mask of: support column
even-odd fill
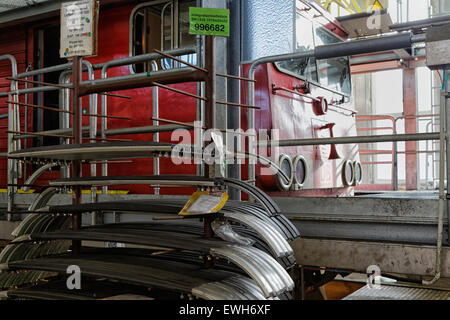
[[[447,80],[441,93],[443,95],[441,98],[441,103],[445,104],[445,119],[440,120],[441,125],[445,125],[446,145],[446,182],[447,180],[446,196],[447,202],[446,200],[447,218],[449,222],[450,220],[450,190],[449,186],[450,176],[450,129],[449,131],[450,123],[450,81]],[[450,69],[444,70],[443,75],[444,79],[450,73]],[[450,233],[450,223],[449,223],[447,227],[447,233]],[[450,236],[447,240],[447,245],[450,245]]]
[[[206,84],[205,92],[207,100],[205,107],[205,121],[204,125],[206,128],[206,130],[215,128],[215,116],[216,94],[216,80],[215,57],[215,36],[205,36],[205,66],[208,71],[208,80]],[[205,165],[205,177],[212,178],[211,166]],[[204,147],[206,147],[206,142]]]
[[[73,137],[74,135],[73,144],[82,144],[82,118],[80,100],[80,94],[79,90],[81,81],[81,57],[74,57],[73,60],[73,98],[72,104],[73,110]],[[81,187],[73,187],[72,192],[72,204],[75,205],[81,204],[82,200],[82,196]],[[72,164],[72,178],[77,178],[81,177],[81,160],[75,160]],[[74,213],[72,217],[72,230],[78,230],[81,226],[81,213]],[[72,251],[76,254],[81,252],[81,241],[74,240],[72,243]]]
[[[232,0],[230,3],[230,18],[232,22],[231,27],[231,36],[228,43],[228,74],[240,76],[241,54],[241,1],[237,0]],[[234,131],[241,128],[241,112],[240,108],[227,108],[227,128]],[[228,101],[236,103],[241,103],[241,82],[234,79],[228,79]],[[228,178],[241,179],[241,167],[239,163],[228,164]],[[233,136],[227,138],[235,139],[234,143],[231,141],[227,141],[227,145],[232,145],[236,148],[228,151],[237,152],[241,150],[240,145],[241,137],[236,138]],[[230,199],[235,200],[241,200],[241,191],[231,188],[229,191]]]
[[[416,92],[415,69],[411,68],[403,69],[403,108],[405,116],[415,116],[417,108],[416,105]],[[417,141],[410,141],[405,143],[406,145],[406,190],[418,190],[417,167],[418,163],[417,154]],[[405,118],[405,134],[417,132],[417,118]]]
[[[215,128],[215,116],[216,94],[216,79],[215,56],[215,36],[205,36],[205,66],[208,71],[208,75],[205,87],[205,92],[207,100],[205,106],[205,121],[204,125],[207,130]],[[211,215],[207,215],[203,220],[204,226],[204,238],[211,238],[213,235],[211,224],[214,219]],[[204,177],[209,178],[214,178],[215,175],[214,170],[214,165],[209,165],[205,163]],[[211,260],[205,259],[205,267],[211,267]],[[206,141],[204,147],[206,147]]]

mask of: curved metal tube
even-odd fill
[[[273,262],[275,261],[275,264],[279,264],[271,257],[269,258],[273,260],[265,261],[263,253],[261,250],[257,249],[258,251],[257,253],[253,252],[254,251],[249,248],[256,249],[251,247],[244,247],[239,250],[235,250],[237,254],[246,259],[250,259],[252,264],[256,264],[260,268],[263,270],[264,275],[268,280],[277,296],[281,294],[286,291],[286,289],[281,278],[278,273],[273,266]]]
[[[11,235],[14,237],[17,237],[23,234],[22,230],[24,229],[26,225],[28,225],[32,219],[35,219],[37,215],[33,214],[30,214],[25,217],[25,219],[12,231]]]
[[[224,213],[224,217],[235,222],[242,224],[255,231],[269,246],[272,250],[276,257],[282,257],[294,254],[293,253],[293,250],[285,239],[275,228],[261,220],[253,216],[230,212]]]
[[[257,265],[253,262],[246,259],[230,248],[216,248],[211,250],[211,253],[216,256],[224,258],[232,262],[246,272],[259,286],[263,292],[266,297],[274,296],[278,295],[274,291],[270,282],[266,277],[264,271],[259,269]]]
[[[29,206],[28,210],[32,212],[36,211],[39,209],[43,208],[58,191],[58,189],[56,188],[51,187],[46,189],[35,199],[35,201]]]
[[[251,293],[255,300],[264,300],[265,298],[262,291],[261,290],[255,282],[249,278],[245,277],[233,277],[235,278],[231,278],[221,281],[224,283],[230,284],[240,288],[245,291]]]
[[[49,163],[47,164],[42,166],[37,170],[26,180],[24,184],[27,185],[31,185],[44,173],[48,170],[56,166],[60,166],[56,163]],[[30,189],[30,187],[29,186],[26,186],[22,187],[23,192],[24,191],[29,191]]]

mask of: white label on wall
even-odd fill
[[[61,6],[61,41],[60,54],[61,58],[67,58],[75,56],[90,56],[95,54],[95,18],[95,0],[79,0],[81,1],[64,2]]]

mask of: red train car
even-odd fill
[[[275,140],[348,136],[356,136],[355,117],[351,95],[351,84],[349,62],[346,57],[326,60],[304,59],[262,65],[256,70],[255,104],[261,108],[255,112],[255,130],[267,130],[268,138]],[[118,59],[149,53],[154,49],[167,50],[197,46],[201,41],[199,37],[189,34],[188,8],[199,5],[199,1],[162,0],[146,2],[133,1],[107,2],[101,5],[98,32],[98,56],[84,59],[95,65]],[[323,196],[352,195],[354,186],[361,181],[361,169],[357,145],[321,146],[281,147],[277,156],[271,148],[259,148],[260,153],[269,157],[291,178],[287,181],[269,173],[263,165],[257,164],[256,184],[271,194],[281,196]],[[67,63],[59,55],[59,15],[54,12],[48,15],[38,15],[32,19],[12,21],[2,28],[0,36],[0,54],[11,54],[17,59],[18,73]],[[346,36],[345,31],[331,16],[312,1],[295,1],[295,32],[286,36],[294,39],[296,51],[312,49],[314,46],[342,41]],[[131,98],[108,97],[108,115],[130,119],[111,118],[106,121],[108,130],[122,128],[152,126],[152,106],[153,88],[146,88],[111,93]],[[159,118],[182,122],[193,122],[197,120],[197,100],[161,88],[159,92]],[[21,107],[20,119],[22,131],[33,132],[50,132],[61,129],[61,113]],[[153,159],[136,159],[108,164],[108,176],[149,175],[154,173]],[[55,90],[19,96],[21,102],[60,108],[60,93]],[[108,72],[108,77],[123,76],[150,71],[156,66],[148,62],[111,68]],[[160,159],[160,174],[196,174],[198,168],[194,165],[174,165],[170,159]],[[21,139],[21,148],[59,143],[60,138],[50,137]],[[11,64],[7,59],[0,63],[1,92],[10,92],[10,81],[5,78],[11,74]],[[128,139],[136,141],[152,141],[153,134],[143,133],[126,135],[109,135],[108,139]],[[55,83],[60,81],[60,71],[34,76],[34,80]],[[172,87],[197,95],[198,88],[196,83],[182,83]],[[153,193],[154,189],[144,186],[130,186],[120,186],[131,193]],[[1,158],[0,182],[4,187],[7,183],[7,160]],[[1,147],[7,151],[7,119],[2,119]],[[46,172],[36,183],[45,184],[47,180],[59,177],[59,171]],[[157,61],[158,70],[176,67],[169,59],[161,59]],[[192,190],[183,189],[160,189],[161,194],[184,194]],[[171,140],[171,132],[160,132],[159,141],[178,143]],[[196,54],[187,54],[180,57],[194,64],[199,58]],[[21,173],[21,183],[28,177],[35,167],[25,167],[25,171]],[[247,110],[241,110],[242,128],[246,128]],[[83,113],[89,113],[89,101],[87,97],[83,101]],[[242,85],[242,103],[246,103],[247,95],[246,86]],[[226,68],[226,59],[217,58],[217,66]],[[252,6],[246,5],[242,15],[251,15]],[[37,85],[20,83],[20,89],[33,87]],[[102,130],[101,119],[95,118],[98,131]],[[83,125],[88,127],[92,118],[84,117]],[[87,164],[83,168],[84,175],[88,175],[91,168]],[[242,166],[242,179],[247,179],[246,167]],[[242,64],[242,75],[246,75],[248,64]],[[97,175],[101,173],[103,164],[96,164]],[[101,71],[94,72],[95,79],[101,78]],[[245,27],[240,29],[241,34],[247,32]],[[99,111],[101,97],[97,101]]]

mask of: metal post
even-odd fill
[[[417,121],[415,117],[417,110],[416,95],[412,93],[416,92],[416,88],[415,69],[403,69],[403,93],[404,97],[403,102],[403,109],[405,117],[405,133],[417,133]],[[405,147],[407,153],[405,157],[407,171],[406,172],[406,190],[417,190],[419,182],[417,178],[418,160],[418,156],[415,152],[417,151],[417,142],[413,141],[409,142],[406,142]]]
[[[89,119],[89,131],[90,143],[96,143],[97,131],[97,117],[90,116]],[[89,114],[94,115],[98,113],[98,94],[93,94],[89,96]],[[95,76],[93,67],[91,63],[87,60],[82,62],[82,66],[86,66],[88,73],[88,79],[91,81],[95,80]],[[97,212],[91,212],[91,224],[94,225],[100,223],[101,214]],[[98,200],[97,189],[98,188],[93,186],[91,189],[91,202],[95,204]],[[97,176],[97,166],[95,163],[90,165],[90,172],[91,176]],[[82,134],[82,128],[81,130],[81,136]]]
[[[157,86],[153,86],[152,91],[152,117],[155,118],[159,118],[159,87]],[[153,160],[153,174],[155,175],[159,175],[160,173],[160,161],[158,157],[154,157]],[[158,66],[155,60],[151,64],[153,72],[158,70]],[[153,141],[155,142],[159,142],[159,134],[160,133],[156,132],[153,135]],[[155,196],[160,194],[160,190],[159,186],[154,188],[154,192]],[[153,120],[153,124],[154,126],[158,126],[159,125],[159,121],[155,120]]]
[[[240,76],[241,54],[241,21],[240,17],[241,13],[241,1],[237,0],[232,0],[230,3],[230,18],[232,22],[231,29],[231,37],[229,38],[228,55],[228,74],[238,76]],[[228,93],[230,102],[241,103],[241,82],[233,79],[228,79]],[[228,129],[236,130],[241,128],[241,120],[240,122],[241,113],[239,108],[228,108],[227,115]],[[228,165],[228,178],[241,179],[241,167],[239,162]],[[235,146],[235,150],[227,150],[233,152],[239,152],[241,138],[235,139],[235,135],[229,135],[229,138],[237,140],[232,143],[228,140],[227,144]],[[230,189],[229,191],[230,199],[237,200],[241,200],[241,192],[235,189]]]
[[[107,100],[107,96],[102,94],[101,99],[101,115],[107,115],[108,113]],[[107,125],[107,119],[108,118],[105,117],[101,118],[101,131],[100,131],[102,139],[106,139],[106,133],[105,133],[108,128]],[[108,163],[106,162],[101,165],[101,175],[103,176],[107,176],[108,174]],[[101,80],[107,78],[107,66],[104,66],[102,70],[101,76]],[[102,190],[102,194],[105,195],[108,193],[108,187],[103,185]],[[101,142],[106,142],[106,140],[105,140]]]
[[[446,203],[448,204],[447,195],[444,184],[445,176],[446,163],[444,163],[446,159],[445,150],[449,142],[448,137],[448,132],[446,132],[446,125],[448,120],[446,114],[446,102],[442,96],[440,107],[440,137],[439,144],[440,142],[439,157],[439,192],[438,215],[437,237],[436,250],[435,275],[431,281],[422,280],[422,284],[427,285],[431,285],[441,278],[441,262],[443,230],[443,219]],[[447,156],[447,166],[449,165],[448,161],[449,159]],[[445,89],[441,91],[445,94]]]
[[[393,154],[394,152],[393,161],[393,189],[394,191],[398,191],[399,190],[398,185],[398,144],[397,142],[393,142]],[[394,130],[394,134],[397,134],[396,129],[395,127]]]
[[[428,181],[429,173],[429,162],[430,152],[429,154],[430,148],[429,147],[429,143],[427,140],[426,145],[426,161],[425,172],[426,170],[425,176],[426,190],[429,190],[428,185],[429,179]],[[432,120],[426,124],[426,133],[428,133],[430,132],[430,128],[432,124]],[[433,158],[432,156],[432,162],[431,162],[433,165]],[[434,149],[432,148],[430,149],[432,150]],[[433,152],[431,155],[433,156]]]
[[[8,205],[7,209],[8,213],[7,217],[7,221],[11,221],[12,217],[11,213],[14,207],[14,203],[15,193],[17,188],[14,186],[17,182],[16,160],[8,158],[7,160],[8,166],[7,178],[8,184],[7,189],[8,201]],[[8,133],[8,153],[15,151],[14,135],[11,132],[15,129],[14,122],[14,109],[17,105],[8,105],[8,129],[10,133]],[[9,101],[11,96],[9,95]]]
[[[69,111],[70,109],[70,89],[59,88],[59,104],[62,109]],[[96,143],[97,131],[97,117],[89,117],[89,131],[90,143]],[[60,113],[60,129],[70,129],[70,114],[66,113]],[[91,81],[95,80],[94,68],[90,62],[83,60],[81,65],[86,68],[82,70],[88,71],[88,80]],[[89,96],[89,114],[97,114],[97,94],[93,94]],[[59,84],[70,84],[70,77],[72,73],[72,70],[66,70],[60,74]],[[91,202],[94,203],[98,201],[97,191],[97,187],[91,187]],[[91,217],[91,224],[94,225],[98,223],[98,219],[100,215],[96,212],[92,212]],[[65,178],[69,177],[68,167],[61,167],[61,178]],[[90,167],[91,176],[97,176],[97,165],[92,163]],[[70,143],[70,139],[62,139],[62,143],[68,144]],[[67,132],[72,132],[71,130]]]
[[[450,181],[450,129],[449,131],[450,125],[450,100],[448,96],[450,91],[450,81],[447,81],[442,92],[445,95],[440,99],[445,99],[441,103],[445,104],[445,119],[443,114],[439,123],[445,127],[446,143],[446,164],[447,176],[446,174],[447,182],[447,190],[446,195],[447,203],[447,215],[449,223],[450,221],[450,189],[449,185]],[[449,70],[444,70],[444,77],[449,74]],[[450,244],[450,236],[447,243]],[[450,222],[448,225],[450,231]]]
[[[13,210],[15,193],[17,189],[17,187],[11,185],[17,184],[17,175],[18,177],[17,168],[17,160],[7,158],[7,177],[8,187],[7,185],[8,203],[7,209],[9,213]],[[8,107],[8,131],[14,131],[21,128],[16,128],[17,122],[15,118],[18,110],[18,106],[9,104]],[[11,63],[11,73],[12,77],[15,77],[17,73],[17,63],[15,58],[11,55],[4,55],[0,56],[0,60],[9,60]],[[18,144],[14,141],[12,133],[8,133],[8,153],[12,152],[17,150]],[[11,81],[10,89],[15,93],[12,100],[15,102],[18,101],[17,90],[18,92],[18,85],[16,81]],[[12,215],[8,213],[7,218],[8,222],[12,220]],[[8,100],[12,101],[10,94],[8,94]],[[20,117],[19,119],[19,125],[20,123]]]
[[[25,131],[28,131],[28,106],[25,106],[24,111],[24,127]],[[27,166],[28,165],[24,164],[23,169],[23,174],[24,182],[28,177]],[[24,100],[25,104],[28,104],[28,94],[25,94],[24,96]],[[23,145],[24,143],[24,149],[27,149],[28,147],[27,140],[24,140]],[[28,65],[26,69],[26,73],[27,72],[31,70],[31,65]],[[29,83],[25,82],[25,89],[28,89],[28,84]],[[28,80],[28,76],[24,79]]]
[[[205,66],[208,71],[207,79],[205,89],[205,93],[207,101],[205,107],[205,124],[206,130],[215,128],[215,111],[216,97],[215,93],[216,85],[215,55],[215,36],[205,36]],[[213,170],[211,170],[211,166],[205,166],[205,177],[209,178],[213,174]]]
[[[80,106],[80,91],[79,93],[81,78],[81,58],[77,56],[73,58],[73,95],[72,99],[73,113],[73,130],[74,144],[82,144],[82,114]],[[72,189],[72,201],[73,205],[81,204],[82,198],[81,187],[77,186]],[[72,178],[77,178],[81,177],[81,160],[77,160],[72,162]],[[78,230],[81,226],[81,213],[74,213],[72,217],[72,230]],[[81,241],[72,241],[72,249],[74,254],[80,253],[81,249]]]
[[[205,66],[208,71],[207,80],[205,84],[205,94],[207,101],[205,105],[204,116],[206,130],[215,128],[215,119],[216,89],[216,80],[215,57],[215,36],[205,36]],[[213,232],[211,224],[214,218],[210,216],[206,216],[204,219],[204,237],[209,238],[213,236]],[[204,164],[204,175],[206,178],[210,178],[214,177],[214,164],[210,165]],[[205,266],[210,266],[210,261],[205,260]],[[206,148],[206,141],[205,146]]]

